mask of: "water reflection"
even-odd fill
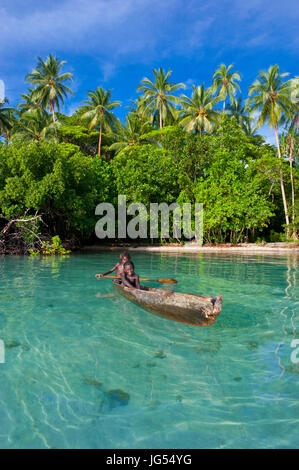
[[[284,336],[278,344],[275,350],[275,354],[277,357],[278,364],[281,369],[280,378],[284,375],[286,369],[282,363],[282,359],[279,355],[279,351],[282,345],[286,345],[286,349],[290,349],[291,338],[296,338],[296,327],[295,322],[296,318],[294,305],[290,303],[290,304],[285,307],[281,310],[280,314],[282,318],[282,329]],[[296,299],[296,283],[297,261],[297,257],[288,257],[287,260],[286,276],[285,299]],[[289,363],[290,358],[285,360]]]

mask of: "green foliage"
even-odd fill
[[[77,146],[70,144],[57,144],[41,142],[28,145],[15,144],[0,147],[0,206],[3,215],[8,218],[18,217],[26,212],[31,213],[38,210],[42,215],[44,221],[50,229],[64,237],[68,237],[75,233],[77,237],[82,239],[90,236],[93,232],[96,219],[94,213],[96,205],[100,202],[107,200],[113,187],[109,165],[104,161],[88,157],[81,153]],[[107,189],[109,185],[111,190]]]
[[[43,240],[59,233],[63,240],[74,241],[92,240],[96,221],[95,208],[101,201],[117,204],[117,194],[126,194],[128,203],[141,202],[148,207],[151,202],[169,203],[201,202],[204,206],[204,240],[210,242],[237,242],[247,240],[283,240],[282,230],[295,240],[299,225],[299,200],[295,197],[299,188],[298,151],[298,108],[294,98],[298,90],[298,77],[285,81],[286,74],[281,74],[277,65],[270,67],[267,72],[260,72],[257,79],[249,89],[245,107],[239,92],[240,74],[222,64],[214,73],[212,86],[194,84],[191,93],[178,97],[178,91],[186,86],[182,83],[170,83],[171,70],[153,69],[153,81],[145,77],[136,91],[143,93],[130,108],[123,126],[113,113],[121,102],[111,100],[112,90],[105,90],[100,86],[88,93],[88,99],[71,117],[59,113],[59,106],[72,91],[64,84],[73,78],[71,73],[60,73],[64,63],[50,54],[46,60],[38,58],[37,67],[25,78],[34,86],[21,95],[22,101],[15,110],[6,106],[7,100],[0,103],[0,215],[7,219],[25,219],[41,213],[43,222],[39,219],[31,226],[19,227],[18,222],[13,225],[21,234],[27,250]],[[277,140],[282,126],[286,126],[276,152],[273,146],[267,144],[257,130],[266,121],[273,127]],[[46,246],[45,251],[57,250],[53,240]],[[259,112],[258,122],[248,114]],[[218,108],[219,101],[223,101],[222,113]]]
[[[44,255],[66,255],[71,253],[71,251],[70,250],[66,250],[63,246],[59,236],[57,235],[53,237],[52,238],[52,242],[53,243],[47,242],[42,243],[41,252]]]
[[[175,201],[179,194],[179,189],[177,183],[179,176],[178,170],[173,164],[173,157],[162,148],[156,148],[150,145],[143,146],[130,149],[115,157],[111,163],[116,184],[118,194],[127,194],[127,202],[139,202],[143,203],[147,206],[152,202],[166,202],[170,203]]]
[[[53,121],[51,116],[44,110],[38,108],[33,110],[22,113],[15,125],[12,132],[12,136],[13,140],[18,140],[24,143],[35,141],[43,140],[48,141],[53,140],[57,142],[57,130],[59,129],[60,125],[59,121]]]
[[[234,119],[223,116],[221,124],[214,136],[189,134],[180,129],[172,129],[164,134],[159,147],[147,145],[130,149],[114,159],[111,164],[115,176],[117,192],[127,195],[127,202],[142,202],[148,207],[151,202],[199,202],[204,204],[204,239],[210,242],[233,242],[244,241],[250,232],[261,231],[267,227],[276,210],[271,193],[276,194],[279,189],[279,171],[280,165],[271,146],[259,145],[246,135]]]
[[[110,146],[110,150],[116,151],[116,155],[119,154],[126,149],[128,149],[141,143],[150,140],[144,134],[152,129],[148,122],[144,122],[140,120],[136,113],[128,113],[125,124],[123,126],[119,121],[117,124],[116,129],[113,140],[114,140],[113,144]]]
[[[52,237],[51,242],[45,241],[47,242],[42,242],[41,245],[40,251],[37,251],[33,249],[29,249],[29,253],[31,257],[36,257],[40,255],[48,255],[52,256],[57,255],[62,255],[64,256],[70,254],[71,252],[70,250],[66,250],[63,246],[60,237],[57,235]]]
[[[6,99],[2,102],[0,98],[0,137],[2,133],[6,133],[10,131],[13,125],[14,120],[13,119],[13,115],[14,109],[10,107],[4,106],[7,104],[8,100]]]
[[[272,242],[284,242],[286,241],[286,237],[285,233],[277,233],[272,229],[270,230],[270,234],[269,241]]]
[[[267,226],[274,212],[275,207],[268,193],[272,183],[275,172],[272,168],[277,161],[270,146],[258,146],[252,143],[250,138],[245,135],[234,119],[230,119],[224,116],[215,136],[202,136],[192,135],[188,136],[182,130],[170,135],[164,140],[164,145],[173,157],[178,169],[179,176],[178,181],[180,189],[179,202],[199,202],[204,204],[204,239],[209,242],[242,241],[250,229],[262,229]],[[278,174],[274,182],[278,186]]]
[[[266,227],[273,214],[274,207],[272,201],[268,198],[267,191],[270,182],[264,180],[256,165],[257,160],[265,160],[264,150],[260,152],[257,147],[250,143],[248,139],[234,122],[225,118],[212,143],[211,150],[213,157],[210,165],[207,169],[208,175],[197,183],[194,191],[196,201],[204,203],[204,230],[209,241],[227,241],[236,242],[242,240],[247,230]]]
[[[71,143],[80,147],[80,150],[86,155],[95,155],[97,151],[98,138],[99,134],[98,132],[89,132],[84,126],[74,125],[73,126],[67,125],[62,125],[59,130],[58,135],[61,141],[67,143]]]

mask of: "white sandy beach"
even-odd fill
[[[209,253],[240,253],[245,254],[249,253],[272,254],[292,254],[295,256],[299,255],[299,248],[298,243],[279,243],[255,244],[254,243],[231,245],[219,245],[215,246],[197,245],[192,243],[183,246],[172,244],[174,245],[156,246],[146,245],[142,246],[134,245],[100,245],[84,246],[83,251],[90,251],[94,252],[99,251],[118,251],[126,249],[137,252],[154,252],[177,253],[202,253],[200,252]]]

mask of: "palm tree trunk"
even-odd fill
[[[54,104],[52,100],[50,102],[50,112],[52,113],[53,121],[54,123],[55,121],[55,115]]]
[[[160,128],[161,130],[163,126],[162,123],[162,106],[160,106],[160,112],[159,113],[160,117],[159,115],[160,119]]]
[[[223,115],[225,112],[225,99],[223,102]]]
[[[293,157],[294,141],[292,137],[291,136],[290,149],[289,155],[290,169],[291,188],[292,194],[292,235],[291,237],[295,240],[297,240],[297,235],[295,225],[295,194],[294,187],[292,161],[293,163]]]
[[[282,169],[280,169],[280,180],[281,190],[283,202],[284,210],[285,214],[285,218],[287,227],[286,234],[288,240],[289,238],[289,220],[287,204],[285,193],[283,178]],[[279,142],[278,137],[277,128],[275,124],[274,128],[276,141],[278,152],[278,156],[281,161],[281,154]]]
[[[101,157],[101,148],[102,132],[102,125],[100,122],[100,131],[99,138],[98,153],[99,157]]]

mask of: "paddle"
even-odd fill
[[[174,279],[152,279],[140,278],[141,281],[148,281],[161,283],[176,284],[178,281]],[[121,279],[121,277],[119,276],[100,276],[106,278]],[[100,275],[98,274],[95,275],[98,279]]]

